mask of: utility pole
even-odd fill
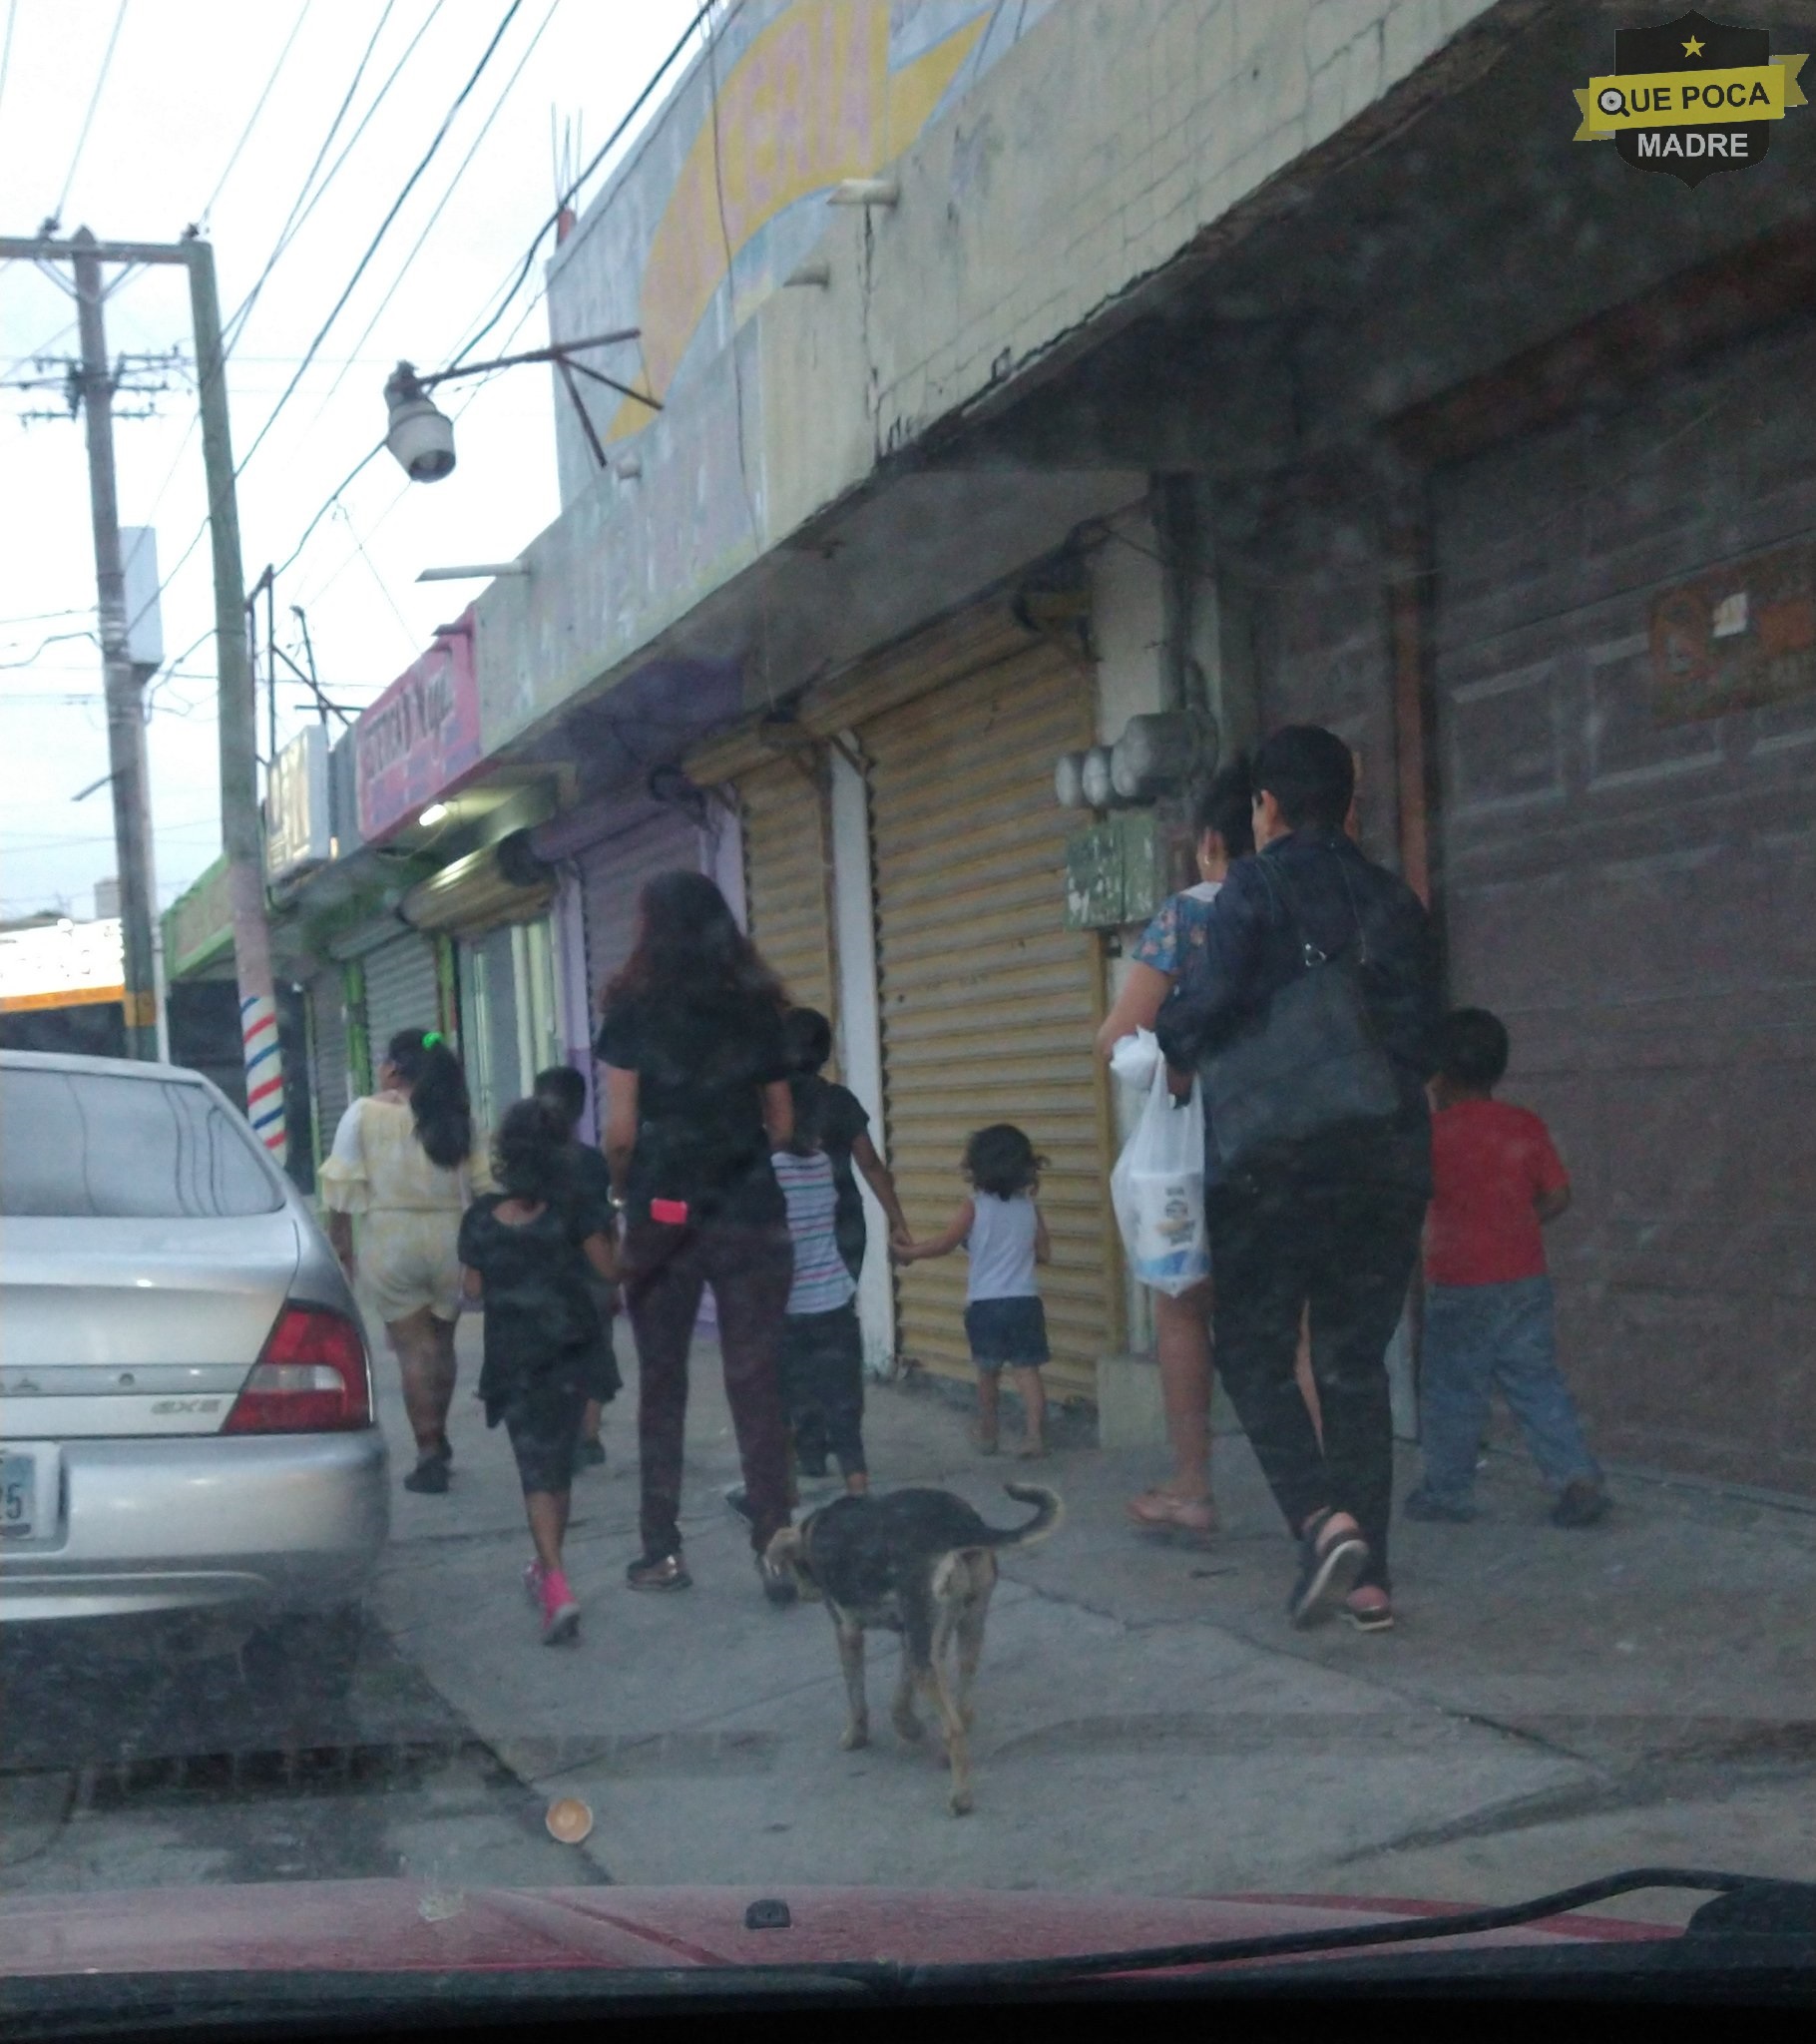
[[[283,1081],[264,889],[263,856],[256,774],[256,702],[246,634],[245,604],[221,322],[212,247],[198,238],[186,241],[213,551],[217,626],[221,805],[238,988],[249,1120],[269,1153],[280,1165],[287,1160]]]
[[[97,243],[83,230],[72,240],[0,237],[0,260],[55,261],[127,264],[180,264],[189,272],[213,551],[220,707],[220,768],[224,846],[227,863],[249,1120],[274,1163],[287,1162],[282,1075],[265,907],[256,776],[256,712],[245,634],[244,601],[225,367],[212,247],[194,235],[177,244]],[[123,609],[117,542],[114,554],[116,601]],[[126,862],[122,853],[123,907]]]
[[[112,413],[114,389],[106,348],[101,267],[87,229],[75,235],[73,265],[82,358],[81,384],[87,448],[103,660],[124,956],[124,1004],[128,1055],[151,1062],[159,1057],[159,1007],[152,923],[156,910],[148,822],[148,782],[142,682],[130,659],[119,524]]]

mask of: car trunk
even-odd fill
[[[219,1433],[290,1290],[301,1249],[294,1220],[281,1208],[272,1213],[221,1219],[8,1218],[0,1232],[0,1293],[4,1298],[6,1337],[0,1356],[0,1437],[11,1441]]]

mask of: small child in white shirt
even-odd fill
[[[1026,1457],[1044,1457],[1046,1400],[1041,1368],[1052,1358],[1035,1267],[1051,1261],[1051,1242],[1036,1200],[1044,1162],[1026,1135],[1013,1125],[997,1124],[976,1132],[968,1141],[962,1170],[973,1190],[942,1235],[924,1243],[897,1241],[897,1259],[909,1263],[944,1256],[963,1246],[969,1257],[965,1325],[979,1384],[978,1446],[985,1455],[998,1452],[1000,1371],[1012,1368],[1026,1415],[1026,1439],[1017,1452]]]

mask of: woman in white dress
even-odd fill
[[[399,1364],[405,1405],[419,1460],[403,1485],[416,1493],[446,1493],[452,1453],[445,1428],[456,1379],[455,1329],[461,1305],[462,1274],[456,1247],[461,1218],[476,1193],[495,1191],[483,1143],[476,1136],[463,1071],[437,1031],[405,1030],[392,1038],[377,1072],[377,1091],[350,1104],[318,1176],[332,1243],[351,1280],[356,1278],[379,1314]]]

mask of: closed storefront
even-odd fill
[[[1514,1032],[1509,1094],[1548,1117],[1575,1180],[1575,1210],[1550,1233],[1565,1363],[1610,1456],[1778,1487],[1816,1488],[1816,1294],[1810,1286],[1810,1132],[1816,1121],[1816,410],[1792,399],[1816,378],[1816,336],[1808,327],[1739,348],[1628,403],[1507,444],[1439,474],[1435,485],[1437,714],[1442,771],[1443,890],[1454,998],[1494,1008]]]
[[[819,1010],[837,1023],[837,1009],[831,939],[830,872],[824,755],[811,747],[739,776],[738,791],[743,828],[748,925],[767,962],[783,979],[795,1004]]]
[[[701,784],[735,783],[743,825],[749,929],[796,999],[831,1016],[914,1229],[934,1234],[966,1194],[960,1165],[968,1136],[995,1121],[1016,1123],[1048,1161],[1040,1198],[1053,1237],[1054,1263],[1040,1275],[1055,1358],[1048,1380],[1059,1395],[1095,1397],[1099,1358],[1121,1345],[1122,1278],[1107,1188],[1112,1155],[1108,1103],[1092,1043],[1104,1009],[1101,939],[1066,928],[1066,843],[1077,822],[1054,798],[1056,761],[1094,739],[1095,674],[1076,641],[1034,634],[998,602],[961,614],[809,693],[798,709],[796,746],[777,759],[774,732],[750,728],[691,757],[687,770]],[[894,1313],[872,1313],[866,1329],[909,1363],[945,1377],[972,1377],[964,1320],[966,1262],[962,1255],[893,1271]]]
[[[1102,1014],[1102,961],[1097,938],[1064,929],[1065,845],[1073,821],[1053,799],[1056,757],[1092,742],[1092,677],[1080,657],[1023,638],[1007,656],[874,718],[857,731],[869,766],[886,1126],[892,1168],[913,1226],[931,1233],[965,1194],[959,1166],[968,1135],[998,1120],[1018,1124],[1049,1163],[1040,1188],[1055,1260],[1040,1276],[1054,1353],[1050,1384],[1062,1394],[1095,1395],[1097,1358],[1116,1346],[1120,1279],[1109,1224],[1107,1107],[1091,1043]],[[901,1270],[897,1278],[898,1345],[905,1356],[938,1374],[971,1376],[963,1319],[967,1265],[962,1255]]]
[[[364,1024],[374,1073],[393,1034],[405,1029],[433,1029],[442,1026],[442,1013],[436,948],[430,937],[410,931],[376,946],[359,957]]]
[[[343,972],[337,967],[318,973],[307,986],[307,1018],[310,1083],[314,1107],[317,1159],[325,1158],[353,1092],[351,1046]]]

